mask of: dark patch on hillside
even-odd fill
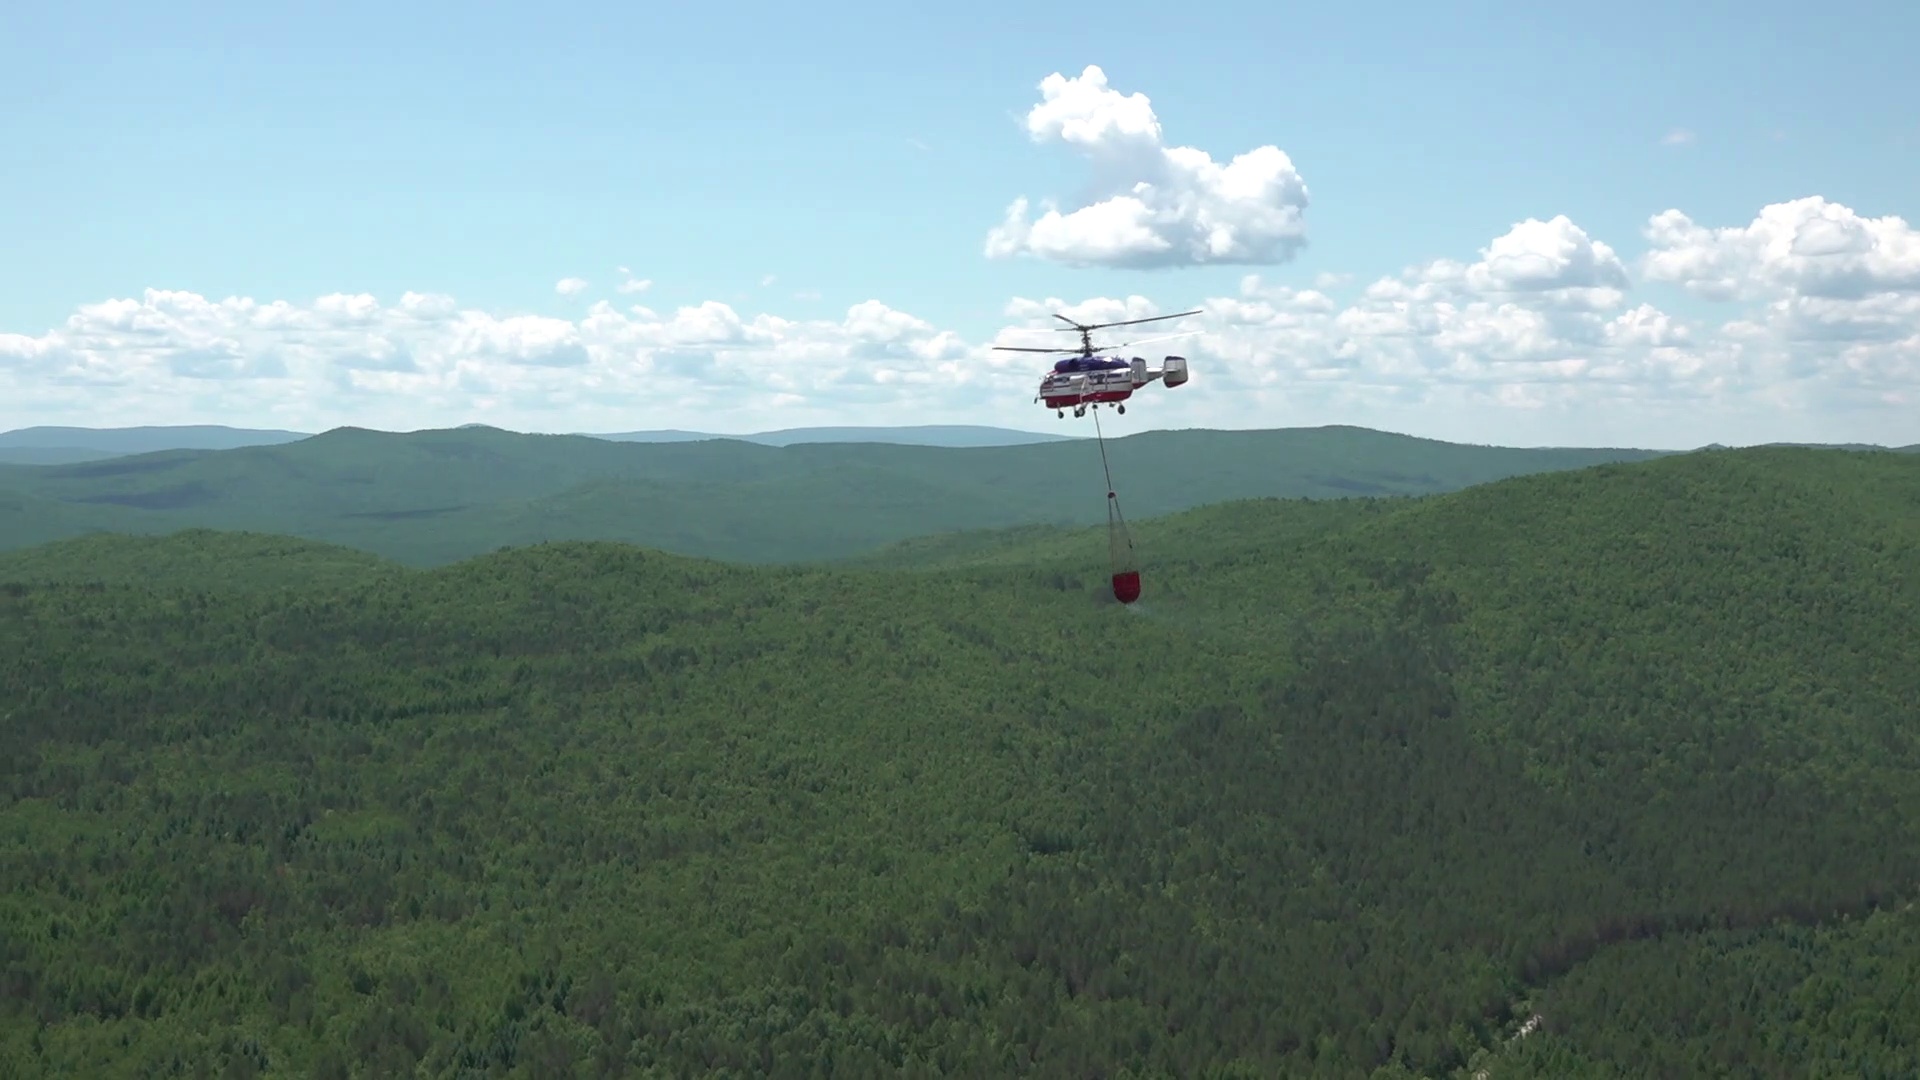
[[[1383,480],[1390,482],[1436,492],[1446,486],[1444,481],[1430,473],[1412,474],[1383,470],[1374,474]]]
[[[460,511],[468,507],[464,504],[446,506],[400,510],[367,511],[353,512],[340,515],[346,518],[385,521],[411,520],[429,518]]]
[[[148,491],[105,494],[72,498],[64,501],[81,503],[113,505],[145,510],[178,510],[204,505],[220,500],[219,493],[198,480],[180,485]]]
[[[1358,479],[1333,476],[1325,476],[1317,479],[1318,483],[1326,488],[1368,495],[1381,495],[1393,493],[1391,489],[1382,484]]]
[[[451,442],[423,441],[416,445],[418,452],[432,458],[473,462],[503,462],[507,457],[494,447],[468,442]]]
[[[128,458],[117,458],[101,461],[46,467],[43,475],[64,479],[97,479],[106,477],[151,474],[172,470],[199,460],[204,454],[200,452],[183,452],[164,456],[144,455]],[[84,501],[112,501],[107,499],[89,499]]]

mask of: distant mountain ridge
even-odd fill
[[[620,540],[684,554],[747,562],[829,561],[857,556],[907,539],[970,529],[1093,524],[1106,520],[1102,456],[1089,440],[959,447],[817,442],[777,446],[736,439],[660,442],[618,441],[582,435],[530,435],[472,426],[401,434],[346,427],[294,442],[223,450],[179,449],[53,466],[0,465],[0,550],[93,532],[148,534],[198,528],[275,533],[345,545],[414,565],[434,565],[512,545],[562,539]],[[1152,431],[1109,440],[1105,451],[1128,514],[1149,516],[1237,498],[1435,494],[1511,476],[1662,456],[1663,452],[1631,449],[1521,449],[1465,446],[1349,426],[1261,431]]]
[[[38,426],[0,432],[0,463],[59,465],[126,455],[179,449],[222,450],[287,444],[311,437],[310,433],[273,429],[253,429],[214,425],[182,425],[97,428],[62,426]]]
[[[116,428],[37,426],[0,432],[0,464],[64,465],[128,455],[174,450],[223,450],[282,445],[310,439],[322,433],[209,425],[151,425]],[[822,443],[865,443],[954,448],[1015,446],[1086,440],[1087,434],[1074,432],[1040,432],[984,425],[945,425],[903,426],[823,426],[790,428],[740,434],[671,429],[568,433],[604,441],[632,443],[676,443],[733,440],[777,447]],[[1830,444],[1780,441],[1758,445],[1920,452],[1920,443],[1894,447],[1856,443]],[[477,422],[442,430],[490,430],[526,434]],[[330,431],[373,430],[347,425]],[[1727,449],[1723,444],[1701,445],[1702,450]],[[381,432],[385,434],[412,434],[418,432]],[[1199,428],[1183,430],[1237,430]]]
[[[606,440],[628,442],[671,442],[734,439],[774,446],[843,442],[955,447],[1011,446],[1082,439],[1084,435],[1043,433],[981,425],[924,425],[893,427],[844,426],[791,428],[743,435],[719,434],[672,429],[615,433],[576,433]]]
[[[345,545],[413,565],[435,565],[511,545],[563,539],[621,540],[684,554],[747,562],[830,561],[865,556],[906,540],[969,530],[1095,524],[1105,520],[1100,455],[1088,439],[1059,439],[1015,445],[908,445],[846,439],[850,428],[766,433],[766,441],[732,438],[657,440],[511,432],[481,424],[400,434],[345,426],[308,438],[281,431],[278,444],[215,449],[183,448],[33,466],[0,463],[0,551],[93,532],[149,534],[196,528],[274,533]],[[1437,494],[1513,476],[1664,456],[1676,452],[1623,448],[1508,448],[1464,445],[1345,426],[1260,431],[1164,430],[1113,438],[1105,445],[1127,514],[1147,517],[1238,498]],[[230,442],[260,434],[203,428],[203,440]],[[933,429],[937,438],[981,438],[981,429]],[[72,434],[57,430],[37,436],[58,441]]]
[[[107,427],[39,426],[0,432],[0,463],[43,465],[69,464],[131,454],[176,450],[221,450],[280,445],[313,438],[317,433],[275,429],[240,428],[218,425]],[[953,447],[1004,446],[1073,440],[1085,436],[1036,432],[981,425],[926,425],[883,427],[840,426],[791,428],[748,434],[725,434],[671,429],[609,433],[573,433],[608,441],[658,443],[732,439],[772,446],[830,442],[854,442]],[[502,430],[485,424],[465,424],[453,430],[484,428]]]
[[[169,449],[231,449],[249,446],[282,444],[311,437],[311,433],[277,429],[240,428],[222,425],[150,425],[133,427],[99,428],[68,426],[37,426],[0,432],[0,448],[48,448],[86,446],[124,453],[137,453]]]

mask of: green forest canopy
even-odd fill
[[[28,1076],[245,1075],[871,1075],[1327,1075],[1643,1076],[1711,1072],[1899,1077],[1920,1070],[1920,924],[1912,907],[1919,842],[1920,459],[1896,454],[1777,449],[1702,453],[1519,478],[1422,500],[1265,500],[1202,508],[1140,525],[1148,592],[1130,609],[1109,600],[1098,532],[957,543],[869,568],[733,566],[604,543],[541,544],[424,571],[356,561],[352,553],[248,535],[74,541],[0,563],[1,784],[0,1073]]]

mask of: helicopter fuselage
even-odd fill
[[[1116,403],[1125,401],[1150,379],[1141,377],[1144,369],[1143,365],[1084,371],[1058,371],[1049,373],[1041,380],[1038,396],[1047,408],[1059,409],[1087,404]]]
[[[1109,327],[1153,322],[1201,313],[1196,310],[1104,324],[1081,325],[1057,313],[1054,317],[1069,325],[1055,328],[1076,331],[1082,339],[1078,350],[1027,346],[993,346],[994,350],[1039,353],[1078,353],[1055,363],[1054,369],[1042,378],[1036,400],[1057,411],[1072,407],[1076,416],[1084,415],[1087,409],[1106,404],[1124,414],[1125,402],[1141,387],[1158,380],[1170,388],[1187,382],[1186,358],[1169,356],[1160,370],[1149,370],[1145,360],[1136,356],[1129,361],[1118,357],[1097,355],[1091,339],[1092,331]],[[1183,333],[1172,337],[1190,336]]]

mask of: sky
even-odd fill
[[[1920,443],[1920,4],[1617,3],[1601,7],[1510,3],[793,5],[103,4],[73,0],[0,15],[0,428],[202,423],[315,431],[346,425],[403,431],[476,422],[525,431],[758,430],[815,425],[981,424],[1087,434],[1032,400],[1047,359],[990,345],[1068,345],[1053,312],[1085,323],[1199,309],[1201,315],[1095,337],[1098,344],[1187,331],[1119,354],[1189,357],[1189,384],[1146,388],[1105,431],[1355,425],[1478,444],[1679,447],[1783,441]]]

